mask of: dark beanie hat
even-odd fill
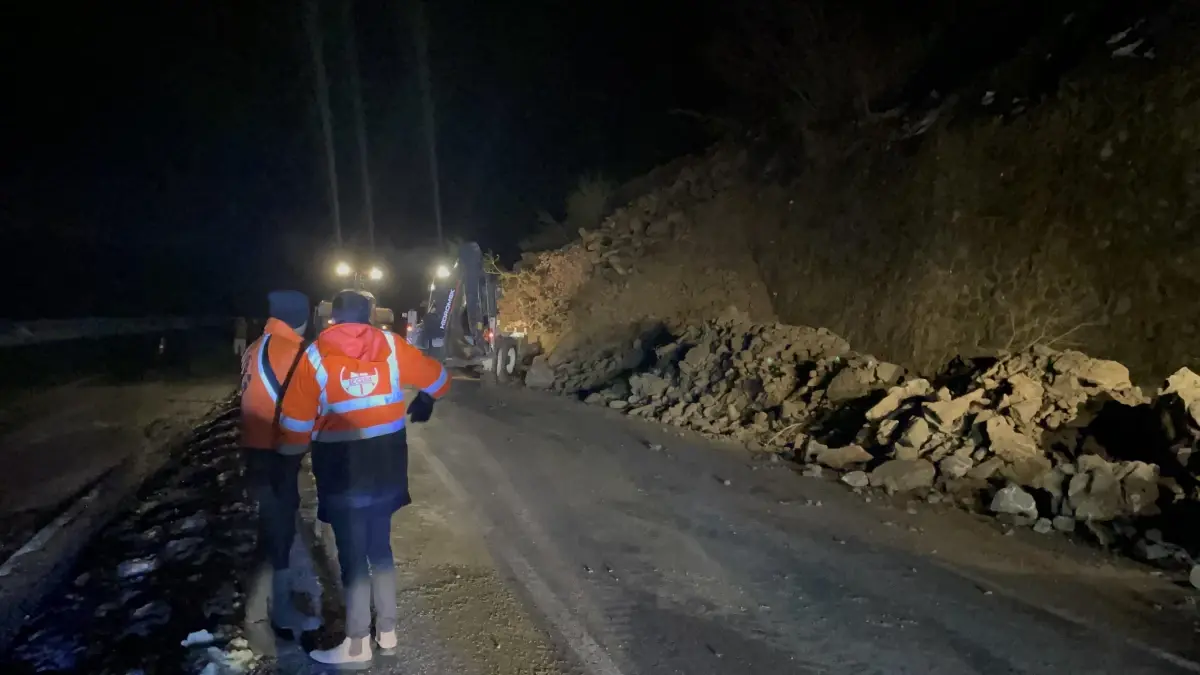
[[[332,318],[337,323],[351,323],[366,324],[370,323],[371,303],[367,297],[355,291],[342,291],[335,296],[332,305]]]
[[[270,292],[268,296],[269,310],[270,316],[283,321],[295,329],[304,325],[309,319],[310,308],[307,296],[299,291],[284,290]]]

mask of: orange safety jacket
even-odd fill
[[[339,324],[326,329],[307,350],[293,381],[301,394],[295,398],[287,396],[283,412],[292,420],[313,420],[311,442],[322,444],[359,441],[394,433],[404,429],[406,409],[403,386],[413,386],[437,399],[447,392],[450,385],[448,376],[442,365],[392,333],[364,324]]]
[[[279,451],[284,454],[301,454],[308,448],[313,425],[311,417],[301,420],[288,416],[286,412],[280,414],[277,429],[275,418],[282,387],[289,371],[301,353],[303,339],[284,321],[272,317],[264,326],[264,333],[247,348],[242,357],[241,404],[241,445],[248,448]],[[284,394],[283,408],[287,407],[288,401],[301,395],[292,384]]]

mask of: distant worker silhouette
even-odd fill
[[[239,316],[235,318],[234,325],[233,351],[235,356],[242,356],[247,348],[247,344],[248,324],[246,318]]]

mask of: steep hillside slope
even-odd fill
[[[1107,35],[1092,35],[1083,64],[1062,76],[1050,96],[1038,101],[1010,95],[1031,78],[1026,63],[1044,58],[1042,42],[980,80],[909,109],[908,113],[858,129],[844,152],[821,160],[805,159],[802,150],[763,139],[674,165],[679,177],[668,189],[642,197],[573,246],[586,261],[579,280],[556,307],[547,344],[569,346],[653,319],[673,324],[704,319],[732,303],[758,318],[771,312],[787,323],[827,327],[864,350],[922,372],[932,372],[956,355],[976,356],[1042,345],[1076,348],[1126,364],[1138,381],[1153,381],[1183,365],[1200,368],[1200,352],[1194,347],[1200,325],[1200,270],[1194,262],[1200,252],[1200,53],[1200,31],[1182,17],[1166,31],[1162,17]],[[567,249],[531,257],[524,269],[537,268],[539,259],[573,256]],[[528,275],[527,295],[545,295]]]

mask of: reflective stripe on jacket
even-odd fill
[[[383,366],[332,353],[328,359],[322,356],[316,342],[307,349],[306,356],[313,370],[316,383],[320,390],[318,413],[320,425],[312,431],[312,441],[327,443],[369,439],[403,430],[406,410],[394,337],[391,333],[384,333],[389,350]],[[335,372],[335,386],[330,386],[329,371]],[[330,367],[326,369],[326,359]]]
[[[279,428],[275,427],[275,416],[283,382],[299,353],[304,340],[285,322],[272,318],[266,324],[263,335],[248,347],[242,357],[241,412],[241,444],[247,448],[275,450],[285,454],[300,454],[307,449],[315,422],[315,415],[304,418],[294,418],[285,411],[279,416]],[[288,408],[288,401],[300,395],[292,385],[284,396],[284,408]]]
[[[403,386],[414,386],[439,399],[449,387],[448,375],[443,367],[391,333],[367,326],[351,324],[329,328],[306,350],[304,368],[297,376],[305,385],[307,400],[296,402],[307,407],[295,413],[303,418],[314,412],[318,420],[312,431],[312,442],[331,443],[368,439],[396,432],[404,427],[406,407]],[[348,328],[360,335],[339,342],[331,337],[347,333]],[[348,341],[356,355],[345,354]]]

